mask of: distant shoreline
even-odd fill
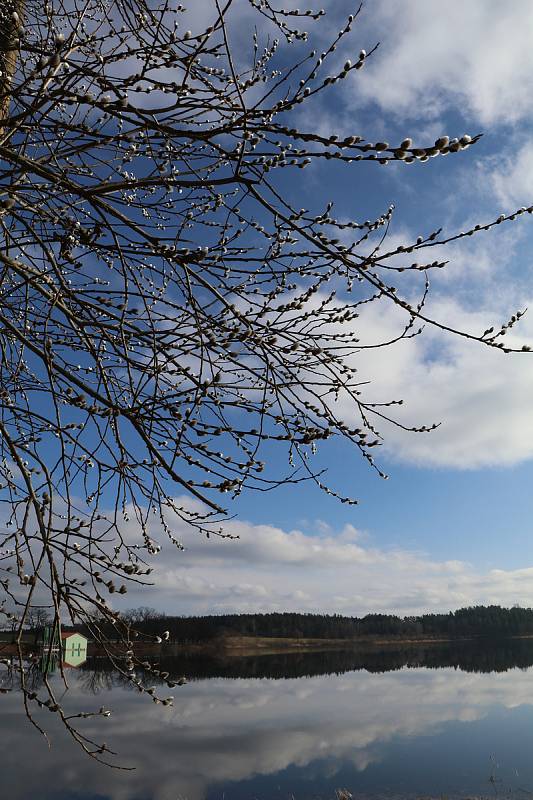
[[[489,637],[421,637],[421,638],[361,637],[350,639],[342,638],[279,637],[225,635],[212,639],[194,643],[186,642],[171,642],[159,644],[144,641],[136,641],[135,648],[138,653],[165,653],[169,655],[194,654],[212,656],[220,655],[226,658],[289,653],[369,649],[375,650],[383,646],[388,649],[398,646],[434,645],[479,639]],[[0,632],[0,654],[11,655],[16,654],[16,647],[11,633]],[[37,649],[33,636],[26,635],[21,642],[24,651]],[[112,649],[120,643],[110,643]],[[505,638],[533,638],[527,636]]]
[[[214,642],[200,643],[189,647],[205,651],[216,649],[222,649],[225,655],[232,655],[241,656],[245,654],[273,654],[281,652],[301,652],[323,650],[340,650],[357,649],[363,647],[374,647],[401,645],[423,645],[444,643],[460,640],[449,638],[434,638],[426,637],[418,639],[410,638],[372,637],[362,637],[350,639],[342,638],[325,639],[321,638],[242,636],[231,636],[221,637]],[[461,637],[461,642],[466,639]]]
[[[138,641],[135,646],[136,653],[150,655],[156,653],[171,656],[185,655],[190,656],[204,656],[217,659],[226,659],[289,654],[293,655],[309,653],[342,651],[379,652],[381,649],[391,651],[395,649],[434,646],[480,641],[497,640],[533,639],[533,635],[513,636],[494,636],[432,637],[410,638],[372,637],[328,639],[314,638],[244,636],[227,635],[203,642],[191,643],[172,642],[159,644]]]
[[[135,649],[139,655],[159,653],[174,656],[182,654],[224,658],[242,658],[265,655],[297,654],[325,651],[367,651],[392,650],[396,648],[424,646],[423,647],[451,644],[494,641],[527,640],[533,639],[533,634],[516,634],[508,635],[489,633],[464,636],[435,636],[407,637],[384,635],[365,636],[350,638],[285,637],[252,636],[227,634],[197,642],[171,642],[158,644],[148,641],[136,640]],[[0,632],[0,655],[15,655],[17,649],[10,632]],[[23,652],[36,651],[33,634],[23,635],[22,644]],[[110,650],[118,654],[122,649],[120,642],[110,642]],[[94,648],[95,643],[91,642],[93,646],[93,654],[99,655],[98,651],[102,649],[96,644],[96,654]]]

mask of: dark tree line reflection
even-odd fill
[[[173,681],[185,676],[188,681],[214,678],[241,679],[292,679],[325,675],[337,675],[357,671],[383,673],[408,668],[451,668],[474,673],[505,672],[512,669],[527,669],[533,666],[533,639],[501,639],[493,640],[483,639],[468,641],[410,645],[398,643],[386,647],[364,646],[351,647],[341,650],[324,650],[239,656],[181,651],[177,646],[163,649],[157,654],[152,653],[137,671],[144,681],[157,686],[165,684],[168,675]],[[131,684],[106,656],[92,656],[78,669],[67,672],[67,677],[75,678],[79,687],[89,694],[98,694],[119,687],[134,690]],[[0,694],[20,688],[20,676],[16,667],[5,658],[0,670]],[[40,660],[28,662],[26,674],[26,688],[36,691],[42,687],[44,678]]]
[[[371,648],[264,655],[215,657],[205,654],[162,654],[158,659],[150,658],[154,668],[147,670],[141,669],[144,679],[156,685],[164,684],[163,675],[167,673],[172,677],[186,676],[189,681],[213,678],[253,678],[286,679],[344,673],[363,670],[373,673],[381,673],[408,668],[453,668],[466,672],[482,673],[503,672],[513,669],[526,669],[533,666],[533,640],[504,639],[492,641],[484,641],[408,646],[392,646],[386,649]],[[92,657],[79,669],[80,681],[86,691],[97,694],[117,686],[132,687],[105,657]]]

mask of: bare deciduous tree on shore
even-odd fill
[[[359,161],[374,161],[376,170],[392,162],[422,161],[468,149],[479,137],[441,138],[434,143],[368,141],[359,130],[347,137],[323,136],[299,126],[300,110],[340,80],[363,80],[369,50],[338,66],[335,54],[356,23],[359,10],[348,18],[332,44],[319,54],[306,42],[323,11],[280,11],[268,0],[210,0],[211,23],[199,31],[188,31],[182,5],[87,0],[2,3],[0,109],[0,293],[0,498],[2,505],[1,559],[4,614],[17,622],[19,670],[28,714],[37,702],[62,715],[71,734],[95,757],[106,758],[101,746],[85,738],[59,704],[47,679],[47,699],[26,689],[21,635],[34,606],[48,609],[56,620],[84,625],[104,645],[111,628],[124,640],[127,657],[117,662],[125,675],[142,690],[128,626],[112,608],[113,593],[126,593],[130,583],[147,581],[148,560],[161,546],[152,531],[152,519],[178,548],[171,522],[177,518],[195,527],[200,534],[226,536],[222,523],[233,499],[245,489],[268,491],[282,483],[308,480],[347,503],[312,465],[312,451],[339,436],[382,474],[373,457],[382,420],[395,421],[396,397],[377,404],[365,400],[364,377],[355,371],[358,352],[391,342],[359,343],[357,316],[369,303],[386,303],[403,313],[404,325],[396,339],[410,338],[425,324],[508,351],[503,336],[519,317],[476,336],[425,314],[430,271],[443,267],[437,245],[485,230],[530,208],[445,239],[438,230],[388,251],[386,237],[394,208],[372,221],[336,220],[328,195],[290,202],[287,179],[297,185],[309,164],[334,159],[351,175]],[[256,27],[246,52],[235,46],[239,16],[245,14]],[[288,453],[287,473],[274,473],[263,454],[274,446]],[[339,417],[338,398],[350,403],[350,419]],[[412,302],[416,276],[419,280],[418,299]],[[411,429],[426,434],[431,426]]]

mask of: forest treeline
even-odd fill
[[[505,608],[496,605],[467,607],[445,613],[401,617],[389,614],[369,614],[362,617],[352,617],[337,615],[286,612],[192,616],[174,616],[164,615],[148,608],[131,609],[123,615],[140,634],[159,635],[164,631],[169,631],[169,640],[182,643],[201,643],[225,636],[248,636],[294,638],[341,639],[355,639],[363,637],[392,637],[405,639],[430,637],[435,638],[450,638],[480,636],[512,636],[533,634],[533,609],[519,607]]]

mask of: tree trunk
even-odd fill
[[[0,0],[0,68],[1,72],[0,81],[0,134],[3,133],[3,123],[8,119],[11,97],[11,82],[16,68],[18,49],[18,30],[22,23],[23,0]]]

